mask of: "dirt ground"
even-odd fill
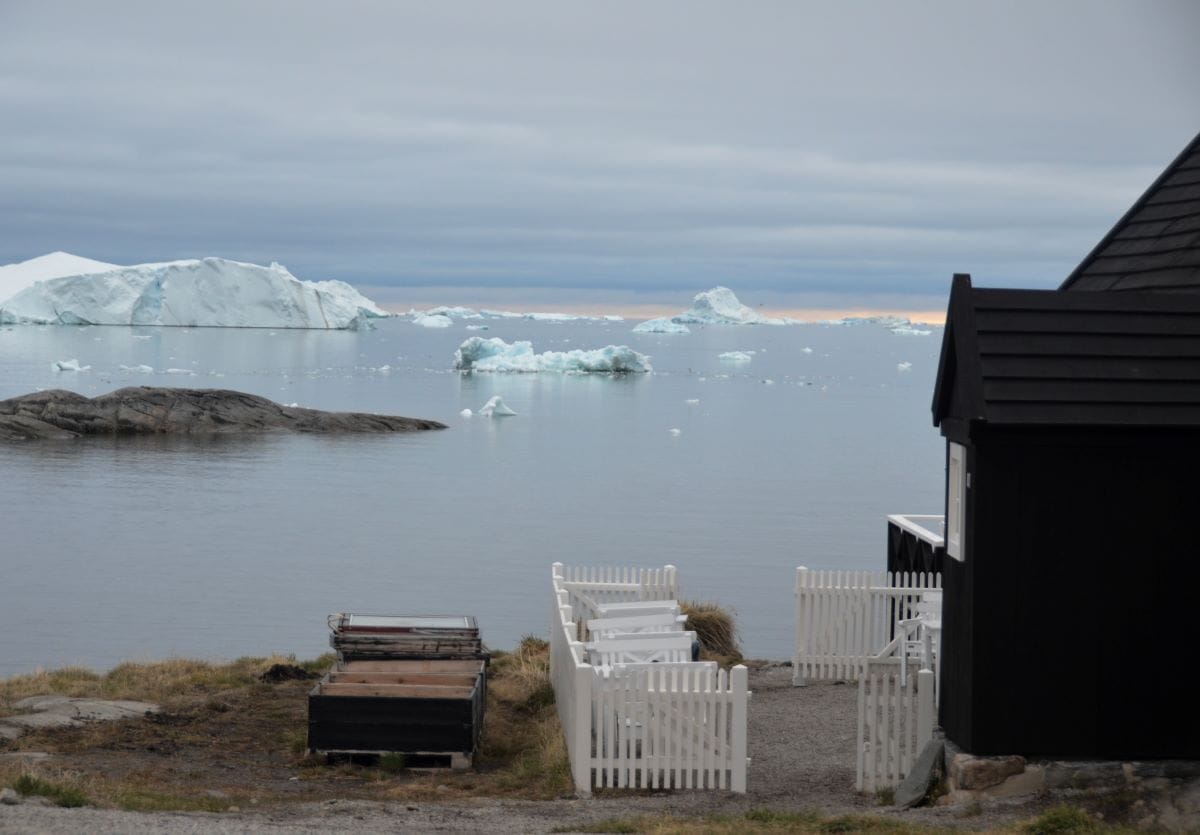
[[[390,773],[376,766],[325,763],[303,757],[306,698],[311,682],[287,681],[215,696],[182,710],[165,710],[140,719],[31,733],[0,748],[0,764],[36,763],[38,773],[68,775],[85,786],[131,785],[121,805],[145,811],[57,808],[29,798],[16,805],[0,805],[0,832],[395,832],[543,832],[630,816],[736,814],[758,809],[878,814],[909,822],[968,829],[1002,828],[1041,812],[1053,799],[1044,797],[1025,802],[994,802],[965,809],[949,806],[901,812],[854,792],[854,743],[857,691],[853,685],[826,684],[792,688],[790,667],[769,665],[752,670],[749,739],[751,762],[747,795],[718,792],[602,792],[587,800],[566,794],[533,801],[525,787],[490,783],[487,770],[464,772]]]

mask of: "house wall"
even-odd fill
[[[971,753],[1116,758],[1200,757],[1200,715],[1188,679],[1199,635],[1200,554],[1194,533],[1200,518],[1200,434],[1177,431],[1056,430],[977,431],[968,461],[973,483],[968,493],[966,562],[946,561],[941,720],[948,737]]]

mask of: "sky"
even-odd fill
[[[1200,4],[1187,0],[1012,2],[522,2],[77,2],[0,0],[0,264],[59,250],[121,264],[213,255],[287,267],[300,278],[348,280],[383,301],[491,302],[511,296],[685,305],[696,292],[723,283],[750,305],[944,310],[952,272],[970,272],[979,286],[1056,287],[1200,128]]]

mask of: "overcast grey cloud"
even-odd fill
[[[939,307],[953,271],[970,271],[987,285],[1055,286],[1200,127],[1200,4],[1189,2],[1009,2],[307,3],[69,3],[0,1],[0,263],[59,249],[120,263],[209,255],[287,264],[301,278],[337,277],[371,286],[501,286],[561,287],[672,298],[724,282],[748,297],[910,301]]]

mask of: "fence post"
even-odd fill
[[[568,733],[572,734],[572,744],[568,747],[574,755],[571,759],[571,768],[577,794],[584,798],[591,795],[592,736],[591,732],[592,720],[591,689],[593,672],[591,667],[577,665],[573,672],[574,684],[573,728],[569,729]]]
[[[935,721],[935,673],[931,670],[926,668],[919,671],[917,675],[918,700],[917,719],[917,739],[914,754],[918,755],[932,738]]]
[[[745,794],[747,790],[747,755],[748,711],[748,670],[746,666],[738,664],[731,669],[730,681],[732,704],[732,714],[730,731],[731,737],[731,780],[730,787],[732,791]]]
[[[808,569],[802,565],[796,568],[796,574],[794,590],[795,608],[795,615],[793,667],[793,686],[805,686],[806,682],[801,667],[801,644],[804,638],[803,631],[801,601],[802,578],[807,576]]]

